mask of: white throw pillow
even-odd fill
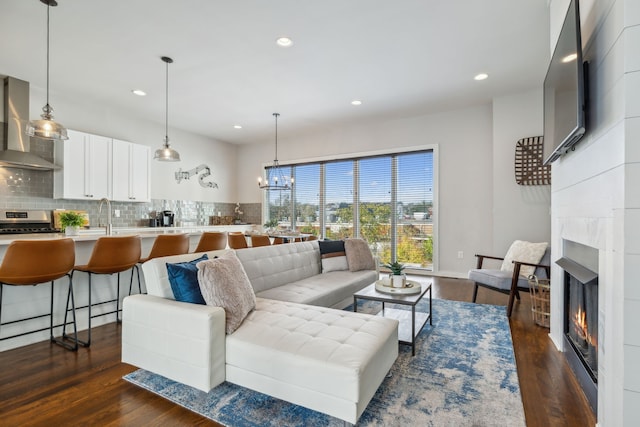
[[[231,334],[241,325],[247,314],[255,308],[256,300],[254,292],[244,268],[234,252],[230,252],[218,258],[197,263],[198,273],[198,281],[202,295],[207,305],[221,307],[225,309],[226,333]]]
[[[341,240],[327,240],[325,241],[319,241],[319,248],[321,256],[322,272],[323,273],[334,271],[340,271],[349,270],[349,267],[345,250],[345,242]]]
[[[533,243],[525,241],[515,240],[506,254],[503,262],[501,268],[502,271],[509,271],[513,272],[514,266],[513,261],[519,261],[534,264],[538,264],[544,255],[544,253],[548,245],[548,242],[537,243]],[[527,277],[530,275],[534,274],[535,267],[527,266],[521,266],[520,275]]]

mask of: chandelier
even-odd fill
[[[277,153],[277,124],[280,113],[273,113],[275,120],[275,157],[272,166],[266,168],[267,172],[267,178],[264,182],[260,176],[258,179],[258,184],[259,188],[267,191],[274,190],[290,190],[293,186],[295,179],[285,176],[279,164]]]

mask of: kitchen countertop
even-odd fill
[[[247,223],[243,225],[198,226],[164,227],[114,227],[112,230],[112,236],[140,235],[143,238],[153,238],[159,234],[178,233],[185,233],[196,236],[201,234],[206,231],[248,231],[258,226]],[[106,230],[102,227],[96,227],[88,229],[80,229],[78,236],[67,236],[63,233],[46,233],[18,234],[0,235],[0,246],[5,246],[16,240],[37,240],[54,239],[70,237],[75,241],[94,241],[101,237],[106,235]]]

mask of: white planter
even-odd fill
[[[392,283],[392,287],[400,288],[404,287],[405,283],[406,275],[402,274],[403,275],[392,275],[391,278]]]
[[[65,229],[65,235],[68,236],[77,236],[79,233],[79,227],[75,226],[67,226]]]

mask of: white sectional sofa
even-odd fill
[[[284,400],[316,410],[355,424],[398,356],[397,320],[336,309],[352,302],[353,293],[376,280],[378,274],[375,270],[322,272],[319,247],[316,241],[237,250],[236,254],[248,276],[256,296],[256,305],[236,331],[226,336],[224,308],[175,301],[167,275],[166,263],[190,261],[199,256],[192,254],[152,259],[142,266],[148,294],[131,296],[124,299],[122,349],[122,361],[205,391],[210,390],[225,380]],[[210,258],[226,251],[208,252]]]

